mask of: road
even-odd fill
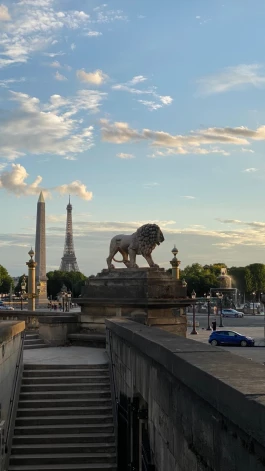
[[[243,318],[223,318],[223,326],[222,330],[229,329],[245,335],[253,337],[255,340],[255,347],[217,347],[221,349],[265,365],[265,346],[264,323],[264,316],[246,316]],[[191,327],[188,327],[187,338],[204,343],[208,344],[208,340],[210,332],[206,330],[207,324],[207,315],[196,314],[196,320],[199,321],[199,325],[196,329],[198,333],[197,335],[191,335]],[[216,317],[217,323],[217,328],[219,331],[219,317]],[[192,315],[188,313],[188,320],[192,321]],[[210,324],[215,317],[211,315]]]
[[[246,316],[246,315],[242,318],[223,318],[223,325],[230,328],[230,326],[237,327],[264,327],[264,315],[252,316]],[[198,321],[200,327],[207,327],[208,317],[204,314],[196,314],[196,321]],[[217,322],[218,327],[220,320],[219,314],[218,316],[210,315],[210,325],[215,318]],[[188,312],[187,316],[188,320],[192,321],[192,314]]]

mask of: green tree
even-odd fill
[[[60,291],[64,284],[69,292],[69,289],[72,293],[72,297],[77,297],[81,294],[82,286],[84,286],[85,281],[87,277],[80,272],[66,272],[55,270],[56,271],[51,271],[47,273],[47,286],[48,296],[55,298]]]
[[[196,295],[200,297],[209,292],[210,288],[218,287],[218,281],[217,277],[219,276],[220,272],[219,264],[215,265],[207,265],[203,266],[197,263],[192,264],[187,266],[181,271],[181,278],[186,280],[187,284],[188,291],[189,295],[194,288]],[[223,263],[222,266],[226,266]]]
[[[9,293],[10,291],[10,289],[11,285],[13,290],[14,283],[12,278],[9,274],[6,268],[4,268],[1,264],[0,266],[0,293]]]

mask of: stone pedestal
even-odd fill
[[[105,333],[105,319],[116,317],[130,317],[136,321],[144,323],[150,326],[155,326],[186,337],[187,319],[186,321],[185,307],[190,304],[186,294],[186,287],[183,287],[181,281],[172,278],[171,274],[166,273],[164,269],[154,268],[143,268],[133,269],[123,268],[125,269],[104,270],[96,276],[89,277],[87,280],[81,296],[73,301],[81,305],[81,313],[79,317],[81,328],[81,332],[85,330],[90,332],[101,333]]]

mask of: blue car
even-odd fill
[[[213,331],[210,336],[208,341],[211,345],[216,346],[221,345],[240,346],[245,347],[250,346],[254,346],[255,342],[253,338],[245,336],[236,332],[232,331],[224,330],[226,331],[220,330],[216,330],[218,331]]]

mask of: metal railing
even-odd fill
[[[11,432],[13,431],[13,427],[16,411],[16,401],[18,397],[19,389],[20,387],[21,371],[23,364],[23,351],[24,347],[25,331],[23,331],[21,335],[21,340],[20,349],[16,364],[16,368],[13,383],[8,413],[6,421],[5,433],[4,452],[4,471],[7,471],[7,467],[10,453],[11,440],[12,440]]]

